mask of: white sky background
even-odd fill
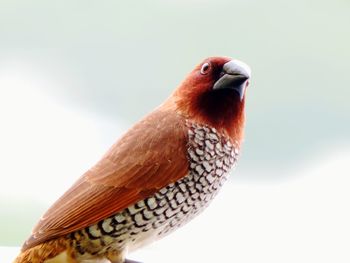
[[[349,200],[350,126],[349,80],[350,40],[350,4],[346,1],[274,1],[243,0],[189,1],[158,1],[142,2],[118,1],[88,2],[82,0],[53,2],[40,0],[27,2],[11,0],[0,2],[0,216],[1,244],[21,244],[39,210],[49,206],[84,172],[94,164],[123,131],[165,99],[193,66],[207,56],[219,55],[232,56],[248,63],[252,69],[252,84],[248,91],[246,139],[242,157],[232,179],[208,210],[192,223],[166,239],[130,257],[147,262],[181,262],[218,262],[217,257],[226,262],[261,262],[350,262]],[[9,262],[13,255],[6,259],[7,253],[0,247],[0,262]],[[14,200],[16,205],[22,203],[29,207],[11,207],[5,202]],[[13,213],[18,209],[23,213]]]
[[[1,123],[0,150],[0,173],[3,183],[1,190],[1,195],[8,195],[13,197],[26,196],[38,201],[50,204],[58,198],[76,179],[99,159],[106,150],[125,129],[123,122],[115,119],[111,120],[74,109],[68,108],[64,105],[60,104],[45,94],[45,87],[72,85],[72,79],[68,84],[52,77],[41,69],[37,69],[35,64],[31,64],[27,62],[12,60],[0,62],[0,114]],[[110,138],[110,141],[104,137]]]

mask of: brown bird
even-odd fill
[[[206,208],[226,180],[230,170],[236,163],[243,136],[244,121],[245,93],[250,79],[250,68],[242,62],[225,57],[211,57],[199,64],[194,69],[166,101],[135,125],[111,147],[99,162],[79,178],[75,184],[45,213],[33,230],[32,234],[23,246],[20,255],[16,258],[15,263],[42,263],[67,262],[74,263],[92,260],[108,260],[113,263],[125,262],[126,253],[165,236],[190,220]]]

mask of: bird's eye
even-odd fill
[[[201,68],[200,73],[203,75],[207,74],[209,70],[211,65],[208,63],[204,63]]]

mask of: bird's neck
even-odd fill
[[[245,103],[244,99],[238,103],[233,103],[229,101],[220,102],[216,103],[210,103],[210,101],[206,107],[196,107],[190,104],[184,104],[179,101],[184,101],[176,98],[176,96],[172,96],[160,106],[160,110],[169,111],[175,111],[184,118],[193,122],[199,124],[210,126],[214,128],[224,135],[228,137],[233,141],[242,142],[244,133],[245,118],[245,114],[244,107]]]

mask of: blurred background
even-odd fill
[[[350,48],[350,3],[343,0],[327,1],[297,0],[293,1],[259,0],[97,1],[17,1],[1,0],[0,5],[0,172],[1,181],[0,204],[0,254],[13,257],[43,212],[83,173],[98,160],[113,142],[135,122],[162,102],[194,66],[208,56],[228,56],[242,60],[252,67],[253,77],[247,96],[247,121],[244,148],[238,167],[218,199],[201,217],[174,235],[135,255],[138,260],[153,262],[171,254],[170,262],[193,260],[197,262],[214,262],[218,258],[231,262],[311,262],[349,262],[350,230],[349,194],[350,132],[349,74]],[[182,253],[172,254],[174,243]]]

